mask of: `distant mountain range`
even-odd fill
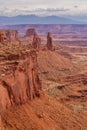
[[[57,16],[48,16],[44,17],[33,15],[17,15],[19,16],[8,17],[4,16],[0,16],[0,24],[86,24],[86,23],[79,20],[75,20],[70,18],[61,17]]]

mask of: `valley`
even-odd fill
[[[86,36],[84,39],[84,35],[76,35],[75,38],[73,33],[69,35],[49,33],[49,35],[37,33],[37,30],[31,28],[27,30],[27,32],[22,36],[14,30],[11,32],[7,31],[0,31],[1,40],[0,41],[0,130],[87,130],[87,72],[87,49]],[[7,32],[9,33],[9,38],[8,40]],[[46,31],[44,27],[43,32]]]

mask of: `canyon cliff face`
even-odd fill
[[[0,30],[0,43],[7,43],[7,42],[11,43],[18,42],[18,31],[16,30]]]
[[[48,50],[52,50],[53,48],[53,46],[51,34],[52,33],[48,32],[47,39],[47,48]]]
[[[27,54],[23,56],[23,58],[18,61],[14,67],[13,73],[11,73],[6,77],[5,77],[1,80],[0,87],[0,113],[1,113],[5,110],[11,106],[24,104],[25,103],[29,100],[31,100],[35,98],[35,97],[39,97],[40,95],[41,85],[36,69],[37,71],[37,57],[35,52],[27,52]]]
[[[33,39],[32,46],[34,49],[38,49],[38,51],[41,47],[41,38],[36,34],[34,34]]]
[[[2,122],[1,115],[0,118],[0,130],[5,130]]]
[[[32,35],[36,34],[36,30],[33,28],[29,28],[31,29],[27,29],[26,34],[25,36],[27,37],[30,36],[34,36]]]

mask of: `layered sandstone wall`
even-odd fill
[[[51,34],[52,33],[48,32],[47,37],[47,49],[49,50],[53,50],[53,44]]]
[[[41,38],[36,34],[34,34],[33,39],[32,46],[34,49],[38,49],[38,51],[41,47]]]
[[[32,36],[37,33],[35,29],[33,28],[29,28],[31,29],[27,29],[25,37],[26,36],[27,37]]]
[[[7,42],[11,43],[18,42],[18,34],[17,30],[0,30],[0,43],[4,43]]]
[[[39,97],[40,95],[41,89],[41,85],[37,72],[37,57],[35,52],[33,53],[30,52],[25,55],[24,59],[20,59],[18,63],[14,68],[16,69],[9,75],[2,80],[1,79],[0,90],[0,113],[1,113],[5,110],[11,106],[18,105],[20,105],[27,102],[29,100],[31,100],[35,98],[35,97]]]
[[[0,130],[5,130],[2,122],[1,115],[0,118]]]

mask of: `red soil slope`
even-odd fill
[[[32,101],[30,101],[26,104],[18,107],[14,107],[6,111],[3,116],[2,119],[5,130],[87,130],[87,119],[86,117],[87,115],[75,112],[75,113],[73,112],[69,109],[65,107],[65,106],[54,99],[51,98],[46,95],[43,95],[45,96],[39,99],[36,99]]]
[[[67,58],[66,58],[58,53],[59,52],[51,51],[39,51],[38,54],[37,58],[39,73],[42,79],[54,80],[58,81],[58,79],[61,79],[61,73],[66,75],[66,74],[70,73],[70,71],[74,66],[72,62]]]
[[[5,109],[6,109],[3,113],[1,111],[0,129],[3,130],[87,130],[87,116],[86,112],[85,114],[79,111],[79,112],[76,111],[74,112],[68,108],[63,104],[49,96],[41,93],[41,88],[39,80],[37,77],[36,69],[37,67],[37,61],[38,63],[38,67],[40,74],[46,73],[50,76],[44,78],[53,78],[55,79],[59,70],[65,70],[73,67],[73,64],[66,58],[65,58],[56,52],[52,51],[39,51],[38,53],[37,60],[32,54],[32,59],[30,54],[28,57],[28,50],[21,48],[21,52],[19,52],[19,47],[18,49],[15,45],[14,52],[15,50],[13,57],[18,58],[11,61],[12,58],[9,60],[9,52],[8,55],[2,52],[1,59],[2,62],[0,65],[1,69],[3,69],[3,68],[2,64],[6,66],[4,71],[2,70],[1,71],[0,80],[2,84],[2,80],[3,81],[7,83],[11,85],[11,96],[9,95],[11,98],[12,103],[11,107],[7,109],[6,110],[8,103],[7,95],[5,99],[6,105]],[[15,71],[10,67],[15,67],[13,63],[19,63],[16,67]],[[6,85],[2,90],[0,86],[0,90],[1,90],[7,93],[5,90],[7,88],[4,88],[9,85],[5,84],[3,85]],[[7,78],[9,78],[8,73],[10,73],[10,77],[14,80],[10,83],[11,80]],[[2,98],[4,99],[3,95],[5,94],[0,91],[0,95],[2,95],[0,99]],[[28,93],[27,95],[27,91],[26,87],[29,88],[29,93],[30,91],[31,93],[32,94]],[[32,97],[33,95],[34,100],[28,100]],[[33,84],[33,90],[30,89],[30,88]],[[2,100],[2,104],[0,104],[2,106],[4,102],[4,100]],[[52,73],[48,73],[51,71],[52,69]],[[6,69],[9,67],[11,69]],[[14,100],[17,98],[19,100]],[[19,54],[22,54],[21,57]],[[29,84],[27,86],[26,82],[27,83]],[[16,53],[17,57],[15,57]],[[11,77],[11,73],[13,76]],[[4,81],[4,77],[6,80]],[[10,56],[12,52],[11,51]],[[37,95],[40,94],[40,96]],[[7,56],[8,56],[8,57],[4,57]],[[18,87],[19,89],[16,88]],[[18,51],[18,55],[17,54]]]

